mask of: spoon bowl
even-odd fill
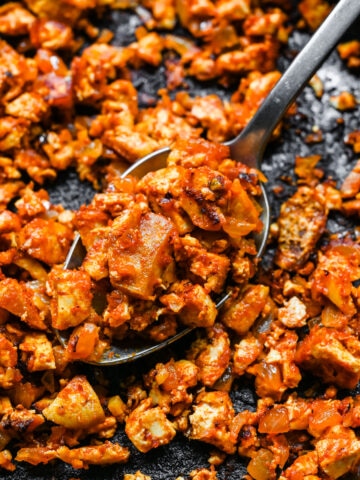
[[[360,14],[360,0],[340,0],[326,19],[292,63],[262,103],[260,107],[242,132],[227,144],[230,149],[230,157],[234,160],[240,161],[250,167],[260,169],[264,152],[274,130],[292,103],[347,30]],[[154,344],[144,340],[128,345],[114,343],[99,361],[89,363],[104,365],[112,365],[125,363],[145,356],[171,344],[190,332],[193,328],[184,328],[175,335],[162,342]],[[123,173],[121,177],[132,176],[139,178],[150,172],[166,167],[167,158],[170,152],[170,148],[162,148],[142,158],[132,165]],[[257,257],[261,257],[265,249],[270,227],[271,215],[269,203],[264,185],[260,185],[262,193],[259,202],[262,209],[261,219],[263,223],[263,230],[254,236],[257,249]],[[84,259],[86,252],[81,242],[81,238],[77,234],[63,267],[69,269],[78,268]],[[61,343],[65,346],[69,337],[68,332],[56,330],[57,335]],[[229,297],[230,293],[225,293],[215,305],[219,309]]]

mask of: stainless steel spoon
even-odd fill
[[[260,169],[261,163],[265,149],[273,131],[289,107],[347,30],[360,14],[360,0],[340,0],[330,14],[284,73],[243,131],[227,144],[230,148],[231,158],[240,161],[248,166]],[[143,357],[153,352],[161,349],[178,340],[189,332],[191,328],[185,328],[174,336],[160,343],[155,344],[144,341],[137,345],[129,345],[113,344],[109,350],[100,361],[91,363],[105,365],[112,365],[124,363]],[[149,172],[165,167],[170,148],[163,148],[144,157],[129,167],[122,175],[124,177],[130,175],[140,178]],[[270,209],[266,191],[262,185],[262,196],[260,202],[262,210],[263,231],[255,237],[259,257],[265,248],[270,226]],[[70,269],[79,267],[84,259],[86,252],[81,242],[80,236],[77,236],[68,254],[64,267]],[[65,346],[68,339],[67,332],[57,331],[58,338]],[[225,294],[217,304],[217,308],[221,307],[229,297]]]

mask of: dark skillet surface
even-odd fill
[[[360,128],[359,108],[352,112],[339,112],[329,105],[329,96],[348,90],[360,99],[360,72],[349,72],[335,51],[318,72],[324,83],[325,93],[320,100],[308,86],[298,100],[298,112],[295,117],[287,118],[282,138],[268,148],[263,165],[263,170],[269,180],[267,187],[270,196],[273,218],[277,215],[281,204],[295,189],[293,168],[296,155],[320,154],[322,159],[319,165],[326,172],[326,176],[334,179],[340,184],[357,159],[351,148],[344,144],[345,134]],[[155,480],[172,480],[182,475],[186,478],[193,469],[208,466],[207,460],[213,448],[202,443],[190,441],[180,434],[167,446],[152,451],[145,455],[138,452],[132,445],[123,432],[119,431],[113,439],[130,448],[131,456],[128,464],[105,467],[91,467],[86,471],[76,470],[59,462],[37,467],[19,465],[14,473],[0,473],[0,479],[24,480],[41,480],[45,479],[68,480],[72,478],[84,480],[122,480],[124,473],[135,473],[138,469]],[[171,349],[126,366],[110,367],[100,369],[78,364],[79,372],[87,374],[90,381],[101,374],[109,378],[115,392],[119,393],[119,383],[130,374],[141,375],[141,371],[147,371],[159,361],[166,362],[171,356],[176,357],[181,355],[191,342],[191,335]],[[48,187],[52,203],[60,203],[69,208],[77,208],[91,199],[94,192],[89,184],[78,182],[75,172],[71,171],[60,174],[56,183]],[[156,99],[156,92],[163,84],[163,69],[135,72],[133,80],[140,93],[139,97],[144,106],[152,98]],[[137,17],[127,12],[116,11],[107,26],[115,32],[114,44],[121,45],[134,40],[133,31],[140,23]],[[236,411],[256,408],[256,399],[251,380],[244,380],[235,384],[231,395]],[[239,480],[246,472],[244,460],[236,455],[229,457],[218,469],[218,480]],[[295,32],[291,37],[290,43],[279,62],[279,68],[283,70],[308,38],[306,33]],[[333,232],[346,232],[356,224],[336,213],[329,218],[328,229]],[[215,92],[223,97],[228,93],[212,85],[201,85],[189,80],[190,93],[194,95]],[[311,133],[313,126],[317,126],[323,131],[323,142],[315,144],[306,144],[304,140],[307,134]],[[315,379],[305,378],[299,392],[310,385],[318,385]],[[272,252],[271,245],[264,259],[265,268],[271,266]],[[360,31],[359,21],[347,36],[353,39]],[[279,186],[283,187],[282,195],[275,195],[273,189]],[[360,393],[360,387],[356,391],[343,394]],[[339,118],[345,119],[343,124],[338,123]],[[360,477],[352,475],[353,480]]]

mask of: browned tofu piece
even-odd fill
[[[41,261],[50,265],[64,262],[73,238],[73,232],[69,227],[53,220],[48,220],[36,218],[24,226],[18,236],[19,249],[26,251],[31,256]]]
[[[175,233],[175,229],[171,221],[163,216],[149,212],[139,218],[139,223],[112,237],[110,243],[108,260],[110,280],[114,287],[127,294],[143,299],[152,299],[155,287],[161,287],[163,283],[162,275],[167,267],[174,261],[171,255],[171,238]]]
[[[349,317],[355,315],[357,311],[354,299],[354,295],[355,291],[353,283],[360,278],[360,250],[359,246],[349,240],[338,245],[336,243],[330,244],[326,250],[318,253],[318,261],[317,266],[311,277],[311,281],[312,295],[317,299],[321,300],[322,296],[328,298],[341,312]]]
[[[231,299],[227,302],[221,312],[221,321],[228,327],[232,329],[239,334],[243,335],[247,333],[264,308],[269,296],[269,287],[260,284],[258,285],[249,285],[244,289],[239,298]]]
[[[0,282],[0,307],[17,316],[24,322],[28,324],[29,326],[38,330],[44,330],[47,328],[44,317],[41,312],[36,306],[36,302],[35,298],[36,294],[25,282],[18,281],[12,278],[6,278]]]
[[[89,316],[92,310],[92,301],[93,295],[91,289],[92,285],[89,275],[83,271],[58,269],[54,269],[49,273],[48,292],[51,296],[51,305],[52,327],[62,330],[79,325],[83,321]]]
[[[16,367],[18,362],[18,358],[17,347],[4,335],[0,333],[0,349],[1,353],[0,362],[0,387],[4,389],[8,389],[13,387],[19,384],[23,377],[19,370]],[[0,408],[2,414],[4,412],[4,408]],[[1,400],[0,403],[1,406]]]
[[[191,426],[190,438],[202,441],[211,444],[228,453],[235,453],[235,443],[231,435],[231,425],[234,418],[234,411],[232,403],[228,393],[219,391],[213,391],[209,392],[203,391],[197,397],[193,412],[189,418]]]
[[[169,443],[174,438],[176,431],[172,423],[167,418],[163,410],[159,407],[153,406],[151,398],[147,398],[140,403],[140,405],[131,412],[126,421],[125,431],[129,438],[138,450],[145,453],[152,449]]]
[[[213,301],[210,296],[201,285],[196,284],[194,285],[187,281],[184,281],[173,284],[169,293],[160,297],[160,301],[172,312],[177,314],[181,322],[185,325],[191,327],[211,327],[214,323],[217,316],[217,312],[216,305]]]
[[[46,419],[70,429],[86,429],[101,423],[105,420],[105,415],[101,404],[99,398],[88,381],[85,376],[80,375],[73,378],[58,394],[52,403],[47,407],[42,412]]]
[[[302,266],[309,257],[325,228],[327,219],[327,213],[324,199],[319,195],[317,191],[308,187],[301,187],[295,194],[282,205],[278,221],[279,231],[278,247],[275,260],[278,266],[287,270],[293,271]]]
[[[189,235],[185,235],[184,237],[180,237],[175,246],[175,258],[177,262],[181,264],[182,268],[187,269],[186,276],[194,283],[200,283],[208,291],[213,291],[217,293],[221,293],[224,287],[230,267],[230,260],[227,256],[211,252],[204,248],[199,240]]]
[[[336,479],[341,477],[347,473],[353,472],[360,460],[360,442],[352,429],[346,428],[340,425],[338,425],[331,428],[320,440],[316,442],[316,450],[318,454],[319,463],[322,470],[332,479]]]
[[[348,332],[344,332],[331,328],[316,326],[310,330],[310,332],[298,346],[295,359],[296,363],[301,367],[311,371],[328,383],[332,383],[343,388],[355,388],[360,379],[360,343],[356,337]]]
[[[19,348],[23,353],[24,358],[26,361],[28,371],[32,372],[48,370],[54,370],[56,367],[54,354],[52,349],[52,345],[50,341],[44,333],[33,332],[31,335],[26,335]]]
[[[71,449],[64,445],[57,448],[47,447],[28,447],[20,448],[16,457],[16,461],[24,461],[33,465],[37,465],[41,463],[46,464],[55,459],[59,459],[70,464],[75,468],[80,469],[87,469],[89,465],[107,465],[117,463],[123,463],[127,461],[130,453],[128,449],[116,443],[106,441],[99,445],[90,445]]]
[[[34,15],[33,15],[19,3],[15,2],[5,2],[7,3],[0,8],[0,33],[8,35],[26,35],[28,32],[35,19]]]
[[[207,329],[207,337],[194,342],[187,356],[191,360],[192,360],[199,369],[198,376],[201,382],[205,385],[209,387],[213,386],[218,379],[222,376],[229,365],[231,354],[229,337],[222,324],[217,323],[212,327]]]

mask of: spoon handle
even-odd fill
[[[360,14],[360,0],[340,0],[329,15],[296,57],[269,94],[243,131],[231,141],[227,143],[231,150],[232,158],[238,159],[251,167],[259,168],[267,144],[273,131],[289,107],[335,46],[347,30]]]

